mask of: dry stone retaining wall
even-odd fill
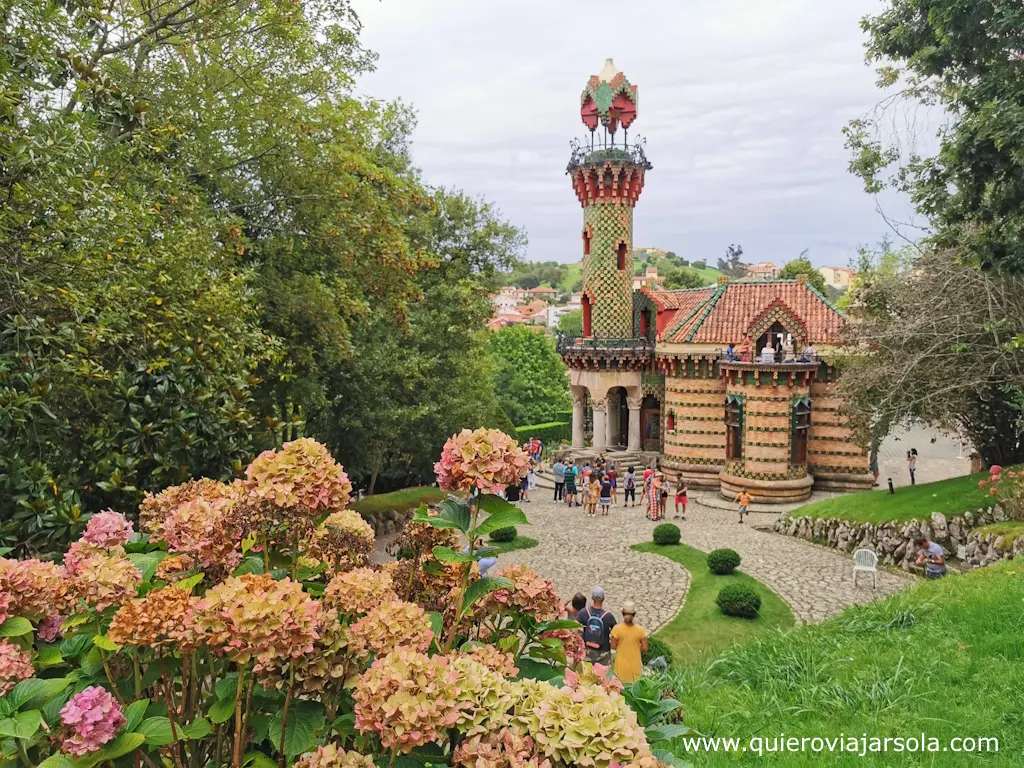
[[[1001,560],[1024,556],[1024,535],[1007,546],[1003,536],[990,533],[981,534],[971,532],[977,527],[1009,519],[1000,506],[979,510],[950,518],[938,512],[933,513],[928,521],[916,520],[903,523],[894,521],[880,524],[863,523],[833,518],[790,517],[787,512],[777,520],[773,528],[776,533],[816,542],[847,553],[860,548],[873,549],[882,563],[899,566],[909,571],[919,555],[913,545],[914,538],[922,535],[940,545],[948,557],[957,557],[960,547],[964,547],[963,566],[970,568],[986,566]]]

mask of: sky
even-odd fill
[[[546,0],[352,0],[363,22],[363,44],[379,54],[376,71],[358,80],[357,92],[380,99],[400,98],[417,109],[418,125],[413,137],[413,158],[428,184],[458,189],[493,202],[508,220],[527,231],[527,260],[573,262],[582,257],[582,212],[565,171],[572,139],[587,134],[579,116],[580,92],[609,56],[639,90],[639,109],[629,137],[644,136],[652,166],[634,214],[634,247],[659,247],[714,265],[730,243],[742,244],[745,261],[773,261],[780,265],[806,250],[816,266],[849,266],[859,246],[875,244],[891,230],[876,208],[895,218],[910,216],[907,202],[895,197],[877,201],[847,169],[849,157],[841,130],[849,120],[862,116],[881,99],[873,68],[865,63],[860,17],[884,8],[880,0]]]

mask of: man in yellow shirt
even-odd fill
[[[637,680],[641,675],[643,666],[641,654],[649,649],[646,630],[642,627],[634,623],[636,609],[633,601],[626,601],[622,607],[623,623],[617,625],[612,629],[610,639],[612,649],[616,651],[613,666],[613,671],[623,683],[631,683]]]
[[[747,490],[744,488],[737,494],[736,499],[739,505],[739,523],[742,524],[744,515],[748,513],[751,500],[751,498]]]

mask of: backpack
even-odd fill
[[[583,632],[583,638],[586,647],[594,649],[600,649],[604,642],[605,629],[603,621],[603,617],[609,612],[604,610],[598,615],[589,608],[587,610],[587,619],[584,625]]]
[[[634,475],[631,473],[627,473],[626,480],[626,489],[635,489],[635,484]]]

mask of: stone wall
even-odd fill
[[[858,444],[842,412],[843,401],[836,395],[836,382],[818,380],[811,384],[810,395],[812,403],[811,424],[808,445],[808,469],[815,479],[814,488],[824,490],[851,491],[863,490],[871,486],[872,479],[868,471],[868,457],[863,447]]]
[[[666,469],[679,471],[691,486],[717,488],[719,473],[725,462],[725,439],[724,406],[726,390],[725,382],[719,378],[686,378],[670,376],[666,378],[663,411],[663,424],[667,424],[667,413],[673,413],[675,429],[671,432],[665,430],[663,440],[664,465]]]
[[[947,557],[955,558],[961,546],[965,547],[964,567],[972,568],[989,565],[1000,560],[1024,556],[1024,535],[1008,545],[1000,535],[972,533],[973,529],[987,524],[1008,520],[1007,516],[998,505],[991,509],[980,509],[949,518],[936,511],[928,521],[916,520],[903,523],[893,522],[877,524],[855,522],[832,518],[790,517],[788,513],[781,516],[774,526],[774,532],[817,542],[844,552],[851,552],[860,548],[872,549],[879,556],[880,562],[910,570],[919,555],[913,544],[913,539],[922,535],[940,545]]]

